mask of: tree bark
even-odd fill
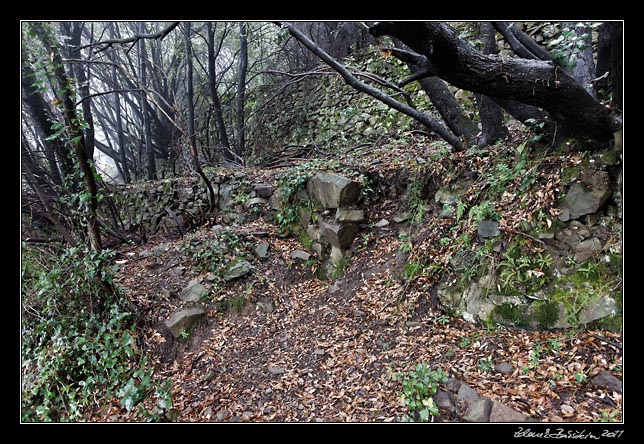
[[[21,86],[24,99],[28,107],[36,131],[39,135],[42,144],[44,148],[44,154],[48,164],[49,172],[53,182],[57,185],[62,185],[63,181],[56,158],[58,154],[64,172],[71,173],[72,169],[64,147],[58,140],[48,140],[54,133],[51,127],[51,123],[46,113],[47,105],[41,93],[38,92],[34,81],[34,74],[29,65],[23,53],[22,74],[22,79]]]
[[[231,147],[227,132],[226,126],[223,115],[221,103],[217,89],[216,57],[219,51],[215,51],[215,42],[214,44],[215,31],[212,26],[211,22],[206,22],[208,38],[207,42],[208,52],[208,70],[209,84],[218,131],[220,140],[224,148],[224,158],[231,162],[234,158],[231,151]]]
[[[386,35],[399,39],[413,50],[428,57],[437,75],[455,86],[495,98],[508,99],[542,108],[574,136],[583,139],[589,139],[605,143],[612,139],[614,132],[621,127],[621,117],[608,109],[591,96],[586,90],[567,73],[559,67],[544,61],[517,59],[506,59],[500,56],[483,54],[458,37],[457,32],[444,22],[379,22],[370,27],[370,33],[376,37]]]
[[[419,77],[417,80],[433,104],[443,120],[452,132],[457,136],[465,140],[466,146],[471,146],[474,141],[479,130],[477,125],[470,119],[466,117],[460,105],[443,80],[434,76],[424,76],[431,73],[431,69],[428,65],[428,61],[426,57],[413,53],[407,51],[400,47],[400,42],[394,42],[398,47],[390,50],[393,56],[406,63],[412,73],[410,77],[401,82],[401,86],[407,83],[412,79]]]
[[[123,130],[121,111],[120,95],[118,93],[113,95],[113,106],[115,117],[119,154],[119,158],[114,157],[115,164],[120,161],[121,167],[122,179],[126,184],[131,182],[129,171],[128,158],[128,151],[125,139],[125,134]],[[118,84],[117,68],[114,65],[111,70],[111,79],[115,88]],[[114,63],[116,63],[114,51],[109,53],[110,60]],[[115,38],[113,24],[109,26],[111,38]]]
[[[193,166],[206,185],[209,195],[209,206],[208,213],[212,212],[214,208],[216,200],[216,196],[210,182],[201,167],[198,157],[197,143],[196,139],[194,121],[193,86],[193,65],[192,60],[193,56],[191,38],[191,22],[184,22],[184,37],[186,56],[186,71],[187,93],[188,129],[188,139]]]
[[[98,192],[94,174],[94,170],[86,148],[84,136],[74,105],[71,88],[71,83],[64,69],[62,58],[56,43],[50,33],[45,30],[41,23],[34,23],[34,27],[50,56],[53,67],[53,73],[56,84],[56,94],[60,103],[69,142],[73,147],[82,175],[86,193],[88,194],[88,207],[86,216],[89,239],[91,248],[97,253],[102,251],[100,228],[97,217],[98,199]]]
[[[244,113],[245,101],[246,79],[248,63],[248,50],[247,27],[246,22],[240,22],[240,56],[237,81],[237,96],[236,106],[237,128],[237,140],[236,153],[239,158],[244,158],[245,144],[245,134]]]
[[[150,107],[145,93],[142,93],[140,110],[143,123],[145,153],[147,176],[148,181],[157,179],[156,170],[156,166],[154,150],[152,144],[152,139],[150,119]],[[147,65],[145,43],[143,38],[138,41],[139,48],[138,61],[139,65],[140,79],[142,86],[146,89],[148,84],[147,73]],[[139,31],[143,34],[144,28],[144,22],[139,22]]]
[[[495,101],[484,94],[475,94],[479,107],[479,114],[481,123],[482,137],[479,143],[479,147],[483,147],[494,144],[496,141],[504,139],[508,134],[508,130],[503,124],[504,119],[503,110]],[[490,22],[480,22],[478,32],[484,44],[483,52],[486,54],[498,54],[498,51],[494,28]]]
[[[596,77],[595,70],[595,64],[593,56],[593,48],[591,30],[587,25],[581,26],[577,26],[578,22],[565,22],[564,26],[574,30],[576,35],[580,38],[582,38],[585,45],[584,49],[575,48],[576,62],[574,66],[569,69],[571,76],[578,82],[594,97],[596,97],[595,91],[592,87],[592,80]]]

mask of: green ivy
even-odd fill
[[[58,256],[48,255],[23,245],[21,294],[22,298],[21,349],[22,364],[21,417],[24,422],[53,422],[85,421],[98,404],[116,398],[128,409],[140,406],[155,386],[152,370],[138,351],[136,343],[136,317],[129,308],[125,298],[118,294],[105,294],[101,280],[112,283],[116,268],[110,265],[115,253],[109,251],[94,253],[84,246],[69,248]],[[166,398],[158,413],[165,418],[171,407],[171,402]],[[144,407],[140,414],[149,413]]]

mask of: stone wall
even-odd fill
[[[358,183],[340,175],[318,172],[307,181],[306,187],[297,191],[297,198],[300,202],[300,217],[292,231],[299,237],[305,247],[311,250],[327,265],[327,272],[341,264],[359,231],[359,224],[365,219],[364,210],[360,208],[362,189]],[[127,230],[143,229],[148,234],[173,234],[182,233],[200,224],[201,217],[209,208],[207,189],[199,178],[177,178],[115,187],[114,198],[121,218]],[[261,217],[269,223],[282,208],[283,203],[279,198],[281,191],[272,184],[251,180],[244,172],[222,169],[211,169],[206,173],[217,196],[217,211],[223,224],[240,224]]]

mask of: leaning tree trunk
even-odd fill
[[[45,31],[42,25],[38,23],[33,25],[50,56],[53,67],[53,74],[56,85],[56,94],[59,101],[67,133],[65,137],[69,137],[69,143],[73,148],[79,165],[88,199],[88,207],[86,215],[89,239],[91,248],[96,252],[102,252],[102,247],[100,229],[97,212],[98,206],[98,191],[91,159],[86,148],[84,135],[75,109],[71,88],[71,82],[64,68],[62,58],[56,43],[50,33]]]
[[[406,63],[413,75],[402,81],[401,86],[415,79],[417,80],[448,127],[455,135],[464,140],[465,146],[471,146],[479,130],[476,124],[470,119],[466,117],[460,105],[443,80],[434,76],[428,77],[423,77],[416,79],[417,75],[422,75],[425,63],[427,63],[427,59],[418,55],[405,50],[399,42],[394,41],[396,48],[390,50],[393,56]]]
[[[523,59],[507,59],[499,56],[482,54],[460,38],[452,27],[442,22],[380,22],[370,26],[370,33],[375,36],[389,35],[400,40],[412,49],[428,58],[436,75],[457,87],[497,98],[508,99],[542,108],[575,137],[594,140],[604,143],[612,139],[613,135],[621,126],[621,118],[592,97],[583,87],[561,68],[549,62]]]
[[[496,141],[504,139],[508,134],[508,130],[503,124],[504,117],[503,110],[496,102],[485,94],[475,94],[479,107],[479,113],[481,124],[482,136],[479,142],[479,147],[484,147],[495,143]],[[483,40],[484,46],[483,50],[485,54],[498,54],[498,51],[494,29],[491,23],[487,22],[481,22],[478,31],[481,39]]]

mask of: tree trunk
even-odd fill
[[[93,118],[91,108],[91,99],[86,97],[90,95],[89,88],[89,82],[88,78],[91,78],[91,64],[86,64],[87,74],[85,68],[82,64],[72,64],[72,73],[76,78],[79,95],[82,100],[83,117],[87,127],[84,131],[85,139],[85,143],[89,158],[93,158],[94,150],[94,138],[95,138]],[[71,38],[69,42],[71,51],[70,52],[71,58],[80,60],[81,56],[80,45],[82,32],[85,25],[84,22],[73,22],[73,24],[68,22],[67,28],[72,26],[70,34]]]
[[[145,92],[141,92],[141,104],[140,108],[142,123],[143,121],[144,140],[147,176],[147,180],[157,180],[155,156],[152,144],[152,139],[150,119],[150,107]],[[147,76],[147,65],[145,44],[145,40],[141,39],[138,43],[139,47],[138,61],[139,65],[140,79],[143,88],[147,88],[148,81]],[[143,22],[139,22],[139,31],[142,35],[145,31]]]
[[[576,63],[568,69],[572,77],[578,82],[594,97],[596,97],[595,91],[592,87],[592,81],[596,76],[595,65],[593,55],[593,48],[591,30],[587,25],[581,26],[577,26],[578,22],[565,22],[564,26],[574,30],[575,34],[583,41],[585,46],[583,49],[575,48],[574,53],[576,57]]]
[[[215,31],[212,26],[212,22],[206,22],[208,38],[207,42],[208,50],[208,69],[209,83],[217,127],[219,133],[219,137],[224,149],[224,158],[229,161],[233,161],[233,157],[222,110],[221,103],[217,89],[216,55],[219,53],[215,49],[215,45],[214,41]]]
[[[479,130],[476,124],[470,119],[466,117],[460,105],[454,96],[450,91],[444,81],[434,76],[425,76],[417,79],[421,87],[425,92],[446,124],[453,133],[460,138],[464,139],[465,145],[471,146],[474,141]],[[426,57],[416,58],[417,54],[410,55],[402,46],[399,42],[394,42],[398,50],[392,48],[392,55],[397,58],[406,63],[413,75],[400,84],[408,83],[410,78],[414,78],[422,73],[425,68],[422,64],[427,62]]]
[[[75,108],[71,88],[71,83],[64,69],[62,58],[56,43],[50,33],[45,30],[40,22],[33,25],[50,56],[53,67],[53,73],[57,88],[55,92],[58,98],[64,118],[65,125],[70,145],[72,145],[79,165],[88,199],[88,207],[86,216],[89,239],[91,248],[96,252],[102,252],[100,228],[97,217],[98,199],[98,192],[91,160],[86,149],[84,136]]]
[[[193,65],[192,61],[193,57],[191,39],[191,22],[184,22],[184,38],[186,54],[186,71],[187,93],[188,129],[188,135],[190,150],[193,166],[199,175],[205,182],[209,195],[209,206],[208,213],[212,212],[215,206],[216,196],[210,182],[201,167],[198,157],[197,143],[195,134],[194,115],[193,92]]]
[[[624,42],[623,35],[623,23],[619,21],[610,22],[611,31],[610,35],[611,57],[611,69],[612,93],[612,100],[613,106],[619,110],[623,110],[623,46]]]
[[[24,99],[27,105],[37,133],[44,148],[44,154],[48,164],[49,172],[53,182],[57,185],[62,185],[63,181],[61,175],[58,164],[56,160],[56,154],[60,158],[61,164],[64,165],[63,171],[71,173],[72,167],[66,154],[66,150],[58,140],[46,140],[55,134],[51,128],[51,124],[46,112],[47,105],[41,93],[38,92],[34,81],[34,74],[30,67],[24,54],[23,53],[22,74],[22,81],[21,86]]]
[[[248,61],[248,51],[247,26],[245,22],[240,22],[240,56],[237,81],[237,101],[236,106],[237,128],[237,140],[236,153],[238,157],[242,159],[244,158],[245,145],[245,131],[244,116],[245,98],[246,80]]]
[[[494,100],[483,94],[475,94],[479,107],[479,114],[481,123],[482,137],[477,146],[482,147],[494,144],[496,141],[504,139],[508,134],[507,128],[503,125],[504,119],[503,110]],[[494,29],[491,23],[487,22],[480,22],[478,32],[479,36],[483,41],[484,45],[483,52],[486,54],[498,54],[498,49]]]
[[[123,128],[121,112],[120,95],[117,93],[113,94],[115,120],[119,152],[119,159],[113,158],[116,164],[120,159],[122,178],[126,184],[131,182],[128,165],[128,151],[125,139],[125,135]],[[111,72],[111,76],[113,87],[117,87],[118,83],[117,68],[113,65]],[[115,55],[113,51],[109,51],[110,59],[113,63],[116,63]],[[110,36],[113,40],[115,36],[113,25],[112,23],[109,28],[110,30]]]
[[[542,108],[575,137],[586,138],[604,143],[612,139],[614,132],[621,127],[621,117],[612,112],[596,100],[577,82],[565,71],[549,62],[523,59],[506,59],[499,56],[482,54],[460,38],[453,28],[442,22],[379,22],[370,27],[371,34],[375,36],[387,35],[399,39],[412,49],[428,58],[436,75],[458,87],[495,98],[508,99]]]

